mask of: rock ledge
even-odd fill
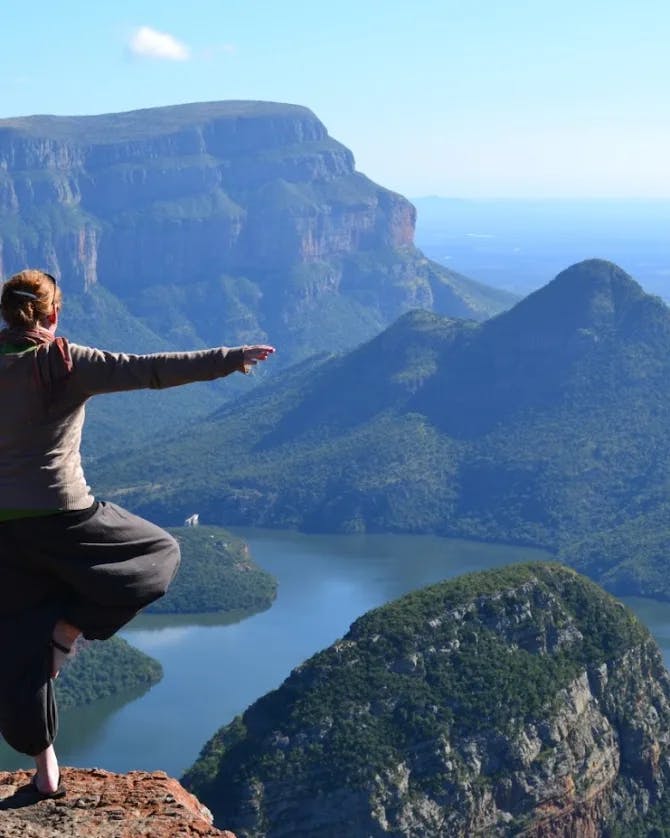
[[[104,770],[64,768],[61,777],[69,792],[64,798],[57,800],[37,800],[20,789],[30,783],[32,771],[0,772],[0,817],[2,838],[56,838],[61,835],[70,838],[204,838],[235,838],[234,833],[214,828],[212,814],[196,797],[184,790],[180,783],[163,772],[132,771],[127,774],[115,774]]]

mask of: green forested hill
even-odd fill
[[[63,710],[82,705],[110,696],[143,688],[147,689],[162,679],[163,671],[160,663],[132,646],[120,638],[115,637],[103,642],[96,641],[85,643],[77,652],[73,660],[64,666],[55,684],[59,707]]]
[[[277,584],[273,577],[252,562],[247,544],[221,527],[207,526],[184,527],[169,528],[181,547],[181,562],[179,570],[166,595],[146,608],[147,613],[203,613],[263,609],[269,607],[276,596]]]
[[[658,299],[649,296],[617,266],[593,259],[573,267],[505,313],[481,324],[447,319],[430,312],[410,312],[376,338],[348,354],[292,368],[279,381],[200,424],[189,437],[161,445],[162,463],[149,483],[142,475],[144,457],[154,455],[151,449],[100,466],[95,479],[132,507],[170,523],[196,506],[209,521],[239,522],[322,531],[387,531],[424,532],[545,545],[613,590],[670,597],[666,558],[670,544],[668,480],[670,465],[670,310]]]
[[[634,615],[589,581],[566,568],[550,563],[509,566],[500,570],[471,574],[417,591],[362,616],[342,638],[298,667],[279,688],[264,696],[211,738],[183,780],[215,814],[216,823],[232,829],[242,838],[404,836],[622,835],[643,810],[650,816],[667,795],[670,774],[664,756],[668,751],[665,731],[670,720],[670,684],[659,650]],[[650,804],[640,807],[640,793]]]

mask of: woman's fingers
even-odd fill
[[[259,361],[266,360],[269,355],[275,352],[275,348],[268,345],[257,345],[248,347],[244,351],[244,362],[249,365],[254,365]]]

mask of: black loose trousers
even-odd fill
[[[88,509],[0,522],[0,635],[2,645],[0,667],[0,733],[16,751],[34,756],[46,749],[56,737],[58,722],[51,672],[53,651],[50,643],[55,622],[60,618],[78,627],[87,639],[108,639],[143,608],[165,593],[178,568],[180,558],[178,543],[165,531],[111,503],[97,502]]]

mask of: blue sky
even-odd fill
[[[311,108],[335,137],[353,150],[359,169],[376,181],[411,197],[433,194],[462,197],[670,197],[670,4],[661,0],[507,0],[414,0],[413,4],[391,0],[342,0],[327,4],[312,0],[196,0],[187,3],[117,0],[113,3],[49,2],[14,3],[2,26],[0,118],[39,113],[72,114],[104,113],[185,102],[225,99],[257,99],[297,103]]]

